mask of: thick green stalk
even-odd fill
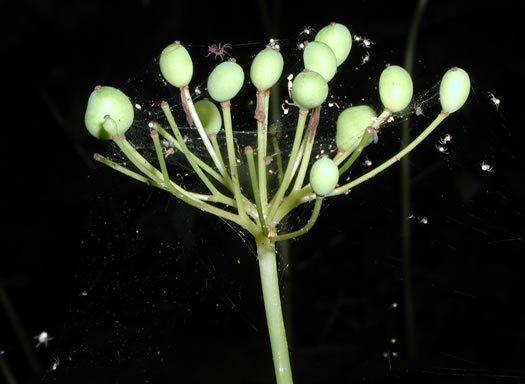
[[[275,373],[277,384],[293,384],[286,334],[281,305],[276,258],[276,254],[274,246],[268,238],[261,234],[256,236],[257,252],[265,310],[272,352]]]

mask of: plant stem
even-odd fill
[[[152,180],[147,177],[133,171],[97,153],[95,153],[94,158],[95,160],[102,163],[127,176],[139,181],[164,190],[168,190],[165,188],[161,185]]]
[[[412,269],[411,224],[407,218],[410,214],[411,208],[411,178],[410,155],[406,155],[401,161],[400,185],[401,184],[400,218],[401,234],[401,249],[403,261],[403,279],[407,343],[408,359],[413,361],[417,355],[414,302],[413,277]],[[427,0],[419,0],[415,8],[405,51],[404,67],[411,76],[413,76],[414,58],[419,27],[421,23],[424,10],[427,4]],[[410,141],[410,132],[411,120],[405,120],[401,126],[401,135],[400,140],[401,148],[405,147]]]
[[[213,162],[221,175],[226,178],[227,173],[220,161],[206,133],[198,115],[192,100],[188,85],[181,89],[181,99],[183,104],[185,104],[187,109],[191,116],[201,138]]]
[[[274,245],[268,238],[261,234],[256,237],[257,251],[265,310],[272,352],[275,373],[277,384],[293,384],[286,334],[282,312],[279,288],[279,282],[277,269],[276,256]]]
[[[237,165],[237,160],[235,152],[235,147],[230,108],[230,101],[221,102],[221,106],[226,140],[226,144],[231,178],[232,179],[234,196],[237,203],[237,208],[239,216],[244,220],[248,220],[244,206],[244,202],[239,179]]]
[[[297,156],[302,139],[308,111],[300,108],[299,112],[296,131],[292,148],[284,176],[277,191],[272,200],[270,210],[267,221],[271,223],[272,219],[280,204],[291,181],[295,167],[298,161]]]
[[[276,236],[277,237],[271,238],[274,242],[287,240],[293,238],[303,235],[311,229],[314,225],[319,215],[323,199],[322,197],[317,197],[315,201],[314,210],[313,208],[312,214],[309,220],[306,225],[302,228],[296,231]]]
[[[282,158],[278,141],[277,136],[277,122],[272,125],[270,132],[272,139],[273,150],[276,158],[278,182],[279,186],[282,182],[283,178],[283,171]]]
[[[417,146],[449,115],[446,112],[442,111],[421,134],[402,150],[385,162],[358,178],[344,185],[334,189],[328,196],[335,196],[348,193],[350,189],[368,180],[397,162]],[[272,217],[272,221],[277,223],[281,220],[292,210],[300,205],[309,202],[317,197],[313,194],[309,184],[298,190],[291,193],[280,205],[276,213]]]
[[[205,171],[216,180],[222,184],[228,186],[228,180],[226,180],[216,171],[210,166],[194,154],[190,152],[190,154],[198,165],[201,168]],[[158,122],[152,121],[150,124],[150,128],[157,130],[159,134],[173,146],[178,151],[182,152],[182,149],[178,141],[163,128]]]
[[[297,173],[296,179],[292,190],[296,191],[302,188],[307,169],[310,162],[310,158],[313,147],[317,127],[319,123],[320,111],[321,107],[317,106],[312,112],[308,128],[308,132],[305,136],[305,145],[304,150],[302,154],[301,163],[299,169]]]
[[[266,166],[267,142],[268,132],[268,114],[270,90],[264,91],[257,91],[257,95],[258,105],[261,104],[258,108],[262,108],[262,114],[256,111],[257,127],[257,150],[258,182],[260,189],[259,191],[262,211],[264,215],[266,215],[268,203],[267,187]]]
[[[171,184],[169,176],[164,157],[161,146],[158,132],[155,130],[150,130],[150,135],[152,138],[157,156],[162,173],[164,182],[171,194],[176,194],[176,191],[172,184]]]
[[[0,355],[0,372],[2,372],[7,384],[16,384],[17,382],[6,360],[3,355]]]
[[[258,215],[259,224],[265,236],[268,234],[261,202],[259,192],[259,187],[257,179],[257,172],[255,168],[254,158],[253,154],[253,150],[251,146],[247,146],[245,149],[245,153],[247,160],[250,178],[251,183],[254,197],[256,204]]]
[[[446,112],[442,111],[426,129],[406,147],[391,158],[367,173],[356,179],[342,186],[337,188],[327,196],[334,196],[347,193],[350,189],[375,176],[392,165],[397,162],[407,154],[409,153],[427,137],[448,115]]]
[[[183,153],[193,169],[206,186],[210,192],[214,195],[219,195],[220,193],[217,189],[200,168],[195,160],[193,153],[189,149],[186,145],[182,136],[175,121],[170,108],[167,102],[163,101],[161,104],[161,108],[163,111],[174,134],[176,139],[180,146]],[[159,158],[159,163],[165,163],[162,155],[162,151],[159,152],[160,147],[157,143],[156,150],[157,148],[157,155]],[[162,170],[164,176],[166,177],[168,171]],[[158,134],[157,139],[158,141]]]
[[[360,155],[365,147],[369,144],[369,136],[371,136],[371,134],[370,129],[374,130],[372,129],[374,128],[370,127],[365,130],[357,147],[358,148],[355,148],[350,157],[339,169],[339,174],[342,175],[355,161]]]

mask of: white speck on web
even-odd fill
[[[488,91],[488,96],[492,104],[495,106],[496,110],[498,110],[501,102],[493,93],[489,92]]]

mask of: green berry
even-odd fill
[[[233,99],[242,87],[244,80],[244,72],[240,65],[233,61],[226,61],[216,66],[208,78],[207,85],[208,91],[211,98],[218,102],[224,102]]]
[[[93,136],[99,139],[105,140],[109,139],[116,134],[123,135],[132,125],[134,118],[134,111],[130,99],[122,92],[115,88],[107,86],[97,86],[89,97],[84,119],[86,127]],[[116,129],[110,122],[107,126],[111,132],[104,130],[104,123],[106,115],[110,117],[116,125]]]
[[[394,65],[388,65],[383,71],[379,80],[379,89],[380,97],[384,107],[394,113],[402,110],[408,106],[412,98],[413,92],[413,84],[409,73],[402,67]]]
[[[327,157],[325,158],[321,158],[315,161],[310,170],[310,184],[313,191],[315,194],[322,196],[329,194],[336,187],[339,177],[339,171],[338,167],[334,161]]]
[[[190,83],[193,73],[193,65],[191,57],[185,47],[178,42],[168,45],[162,52],[160,56],[160,69],[163,76],[167,82],[176,87],[180,88],[186,86]]]
[[[195,103],[195,108],[206,133],[208,136],[212,135],[216,135],[219,131],[222,125],[222,120],[220,111],[214,103],[207,99],[201,99]]]
[[[332,49],[326,44],[320,41],[314,41],[307,44],[303,53],[303,59],[305,68],[318,73],[322,75],[328,83],[332,79],[336,72],[337,68],[337,59]]]
[[[250,73],[251,80],[254,85],[260,92],[271,88],[276,84],[281,76],[283,70],[284,62],[282,55],[279,51],[271,47],[267,47],[258,53],[252,62]]]
[[[332,23],[323,28],[316,34],[315,41],[319,41],[329,45],[336,57],[337,61],[337,66],[339,66],[345,61],[349,54],[352,46],[352,35],[346,26],[336,23]]]
[[[328,86],[326,81],[323,76],[316,72],[307,70],[297,75],[294,80],[292,86],[291,96],[294,102],[299,108],[308,110],[315,108],[323,103],[328,95]]]
[[[349,107],[339,114],[336,124],[336,144],[339,150],[346,151],[358,145],[367,127],[373,125],[373,119],[377,116],[375,111],[370,107],[366,105],[361,105],[359,106]],[[366,145],[370,144],[372,140],[371,135],[366,135],[370,138]]]
[[[470,81],[469,76],[466,71],[457,67],[453,67],[445,73],[441,81],[440,88],[440,99],[442,110],[448,113],[452,113],[461,108],[468,98],[470,90]]]

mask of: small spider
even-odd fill
[[[490,173],[492,173],[494,169],[494,167],[489,164],[482,161],[480,164],[481,170]]]
[[[378,134],[376,129],[371,126],[370,126],[366,128],[366,130],[371,136],[373,140],[374,144],[377,144],[379,139]]]
[[[224,59],[224,55],[228,55],[228,56],[232,57],[230,53],[225,50],[228,49],[232,49],[231,43],[227,43],[223,45],[220,42],[217,46],[217,44],[212,44],[212,45],[208,47],[208,54],[204,57],[207,57],[212,54],[216,55],[215,56],[215,60],[216,59],[218,55],[221,59]]]
[[[369,48],[373,45],[373,42],[369,39],[363,36],[356,35],[353,40],[359,43],[359,45]]]
[[[428,224],[429,221],[427,217],[425,216],[420,217],[413,214],[412,214],[407,218],[410,219],[417,219],[418,222],[425,225]]]
[[[364,38],[361,44],[367,48],[370,48],[373,43],[372,41],[367,38]]]
[[[58,356],[53,358],[53,362],[50,370],[54,371],[55,370],[57,369],[60,363],[60,360]]]
[[[427,116],[424,114],[423,107],[424,102],[414,102],[412,106],[413,110],[414,109],[416,116]]]
[[[288,94],[291,99],[291,92],[293,84],[293,80],[292,82],[294,76],[293,74],[289,74],[287,77],[287,82]]]
[[[274,38],[270,38],[269,42],[267,46],[268,47],[273,48],[271,49],[279,50],[280,48],[279,40]]]
[[[496,98],[495,95],[489,92],[488,95],[491,102],[495,107],[497,111],[499,109],[500,101],[501,103],[500,99]]]
[[[304,50],[306,45],[306,42],[302,41],[303,42],[298,41],[297,43],[297,47],[296,49],[300,51]]]
[[[285,102],[281,104],[281,107],[284,115],[287,115],[289,113],[289,109],[286,105],[287,103]]]
[[[439,152],[444,154],[448,154],[448,150],[443,146],[438,144],[435,144],[435,147]]]
[[[439,144],[444,145],[445,145],[452,140],[452,135],[451,135],[447,133],[447,134],[438,140]]]
[[[36,347],[37,349],[41,344],[45,345],[47,348],[49,341],[53,340],[53,338],[49,336],[49,334],[45,331],[43,331],[38,335],[33,338],[39,341],[38,342],[36,345]]]
[[[303,27],[300,33],[302,35],[309,35],[314,32],[315,32],[315,29],[310,26],[306,26],[304,27]]]
[[[360,65],[364,65],[370,61],[370,53],[368,52],[367,51],[365,55],[361,57],[361,61]]]

